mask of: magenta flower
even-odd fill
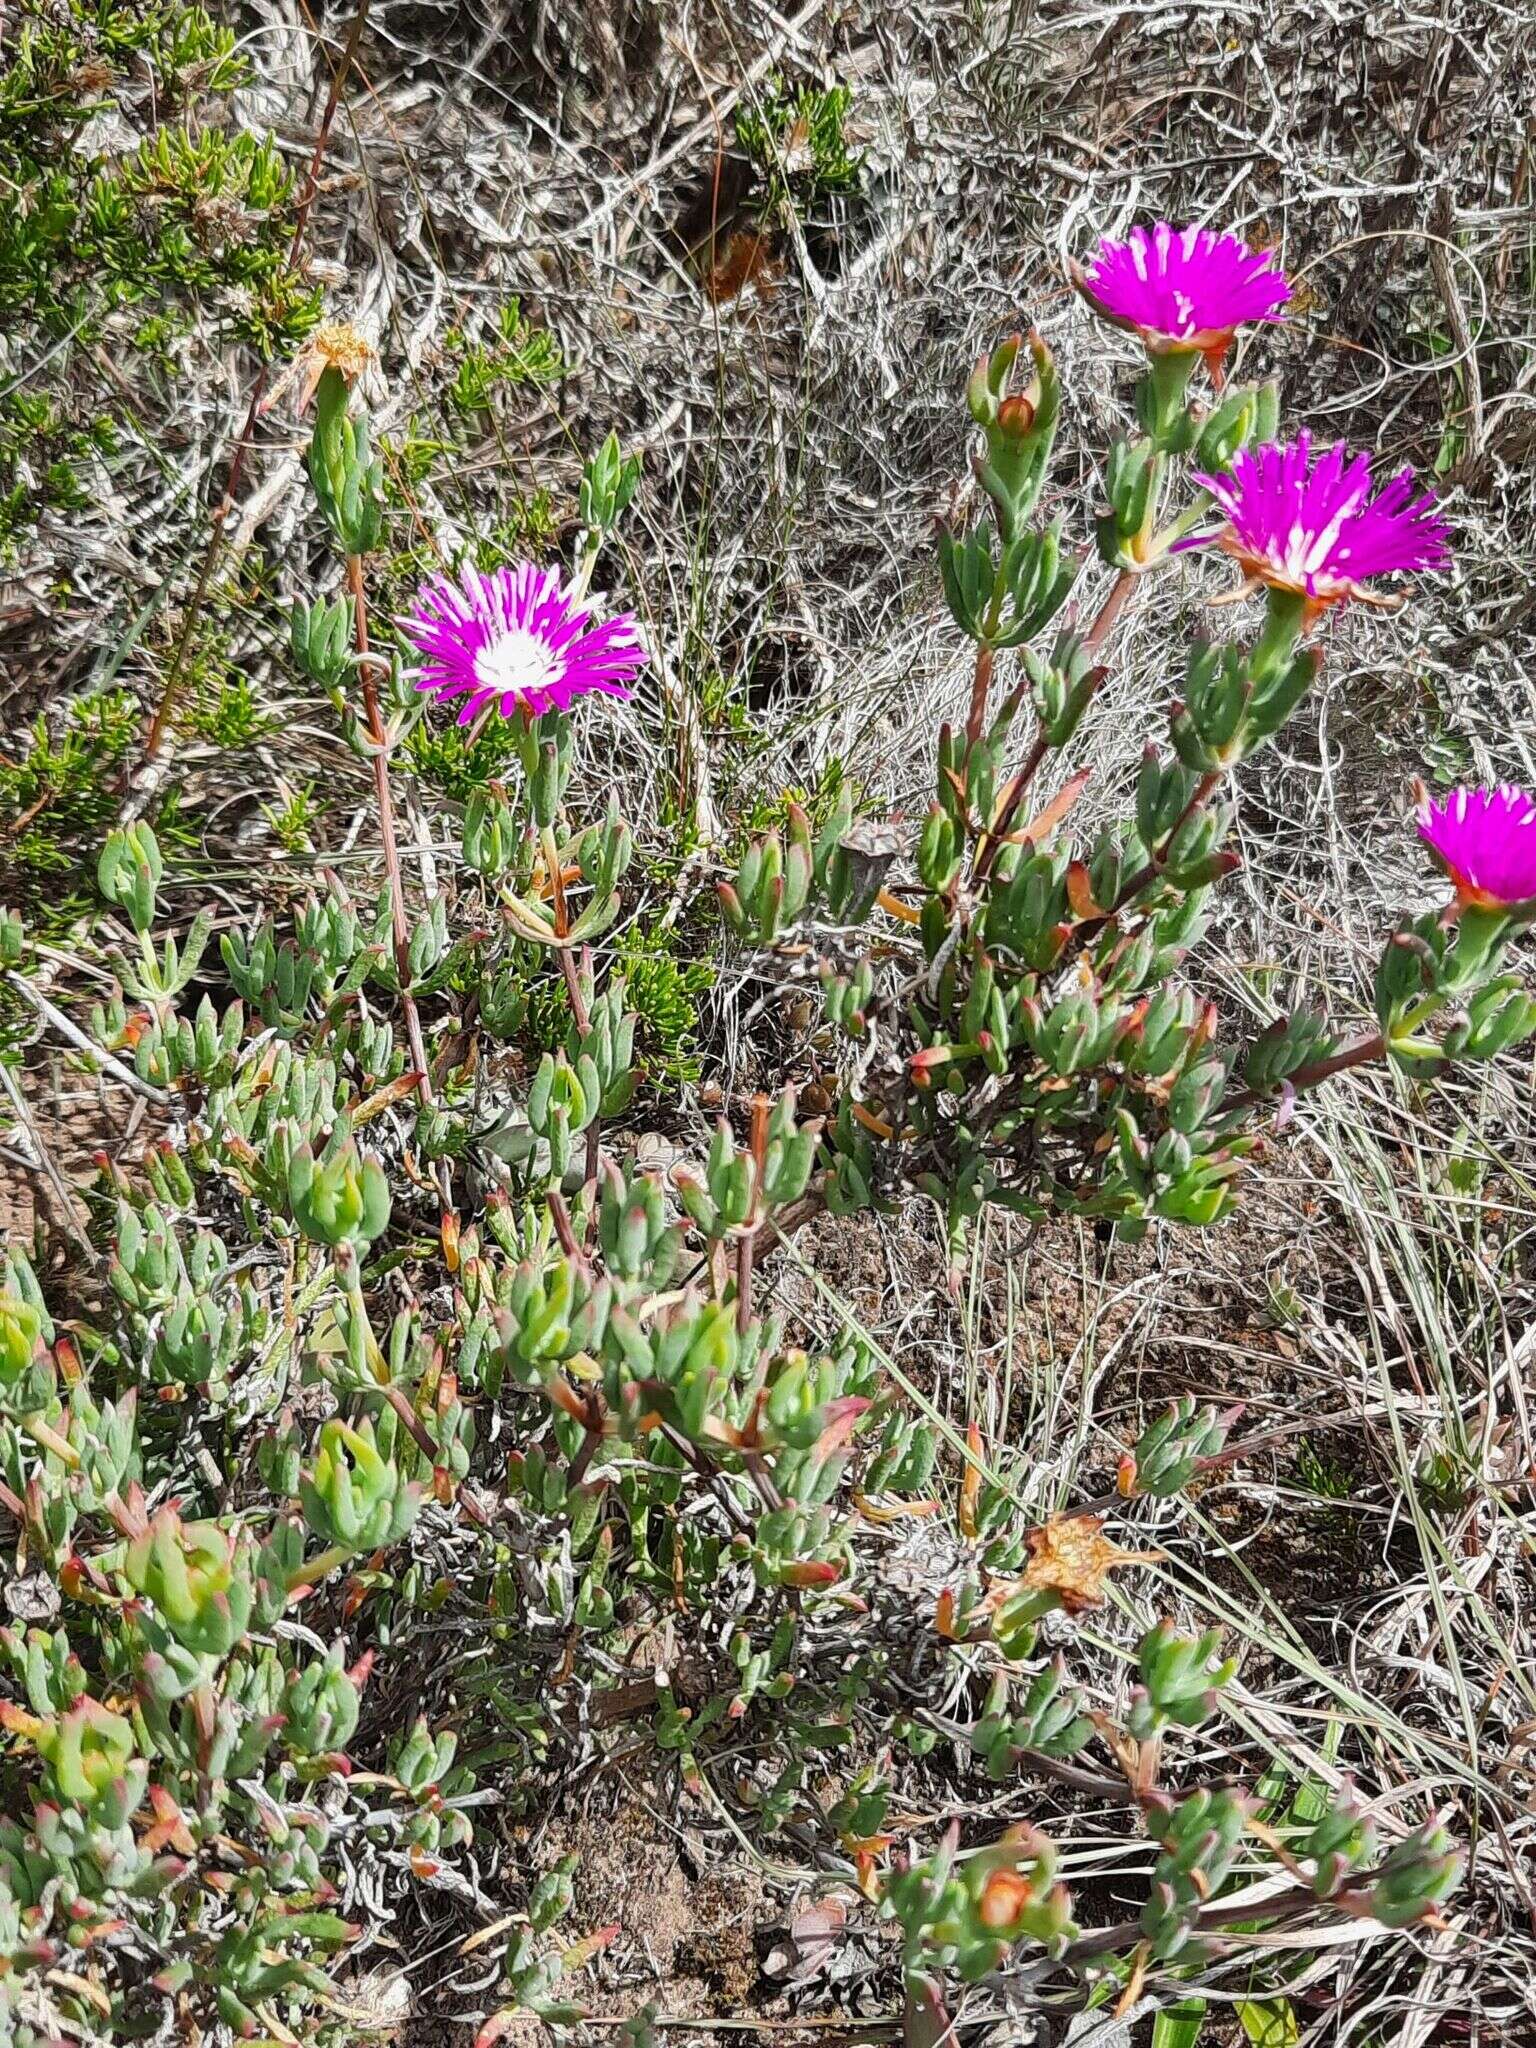
[[[602,621],[564,589],[558,571],[525,563],[484,573],[467,566],[459,579],[435,576],[418,592],[413,613],[399,621],[405,636],[424,658],[415,686],[445,702],[462,697],[457,722],[468,725],[493,700],[506,718],[521,708],[534,716],[552,709],[565,710],[578,697],[594,690],[625,698],[646,657],[630,613]]]
[[[1536,899],[1536,798],[1516,786],[1500,785],[1493,789],[1458,788],[1437,802],[1424,795],[1417,811],[1418,834],[1451,878],[1463,904],[1496,909]]]
[[[1269,252],[1253,252],[1238,237],[1192,226],[1180,230],[1161,222],[1151,228],[1134,227],[1123,241],[1105,239],[1087,272],[1073,267],[1074,282],[1093,308],[1109,321],[1138,334],[1151,353],[1201,353],[1216,367],[1241,324],[1279,319],[1292,290]]]
[[[1444,566],[1449,561],[1448,528],[1434,513],[1434,494],[1414,495],[1413,473],[1405,468],[1374,493],[1369,459],[1335,444],[1313,462],[1310,436],[1303,430],[1293,442],[1240,450],[1227,477],[1194,473],[1226,516],[1227,525],[1208,539],[1236,558],[1251,578],[1304,597],[1314,613],[1346,598],[1371,595],[1360,588],[1366,578]]]

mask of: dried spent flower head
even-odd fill
[[[444,701],[462,698],[457,721],[469,725],[486,705],[494,702],[504,717],[523,709],[534,715],[553,709],[564,710],[577,698],[595,690],[623,698],[646,659],[632,613],[601,621],[563,587],[558,571],[525,563],[484,572],[466,566],[459,578],[435,576],[417,593],[414,612],[398,621],[406,637],[424,659],[415,687]]]
[[[1192,226],[1181,228],[1161,223],[1131,229],[1124,240],[1104,239],[1088,269],[1073,266],[1073,280],[1080,293],[1103,319],[1137,334],[1152,354],[1197,353],[1218,364],[1241,324],[1277,320],[1293,292],[1268,251],[1253,252],[1237,236]]]
[[[1373,596],[1360,587],[1367,578],[1441,567],[1449,563],[1448,528],[1436,515],[1433,493],[1414,496],[1414,474],[1405,468],[1374,492],[1369,459],[1336,444],[1314,460],[1310,436],[1303,430],[1294,441],[1239,451],[1227,476],[1193,473],[1214,498],[1227,523],[1207,539],[1234,557],[1252,580],[1305,598],[1313,615],[1346,598]],[[1177,544],[1186,547],[1207,544],[1198,538]]]
[[[1495,909],[1536,900],[1536,797],[1517,787],[1505,784],[1488,790],[1459,787],[1436,801],[1424,792],[1415,815],[1419,836],[1451,878],[1463,905]]]
[[[1107,1574],[1120,1565],[1144,1564],[1162,1553],[1125,1551],[1103,1536],[1103,1519],[1093,1514],[1051,1518],[1048,1522],[1027,1532],[1026,1540],[1031,1553],[1019,1583],[1030,1590],[1056,1592],[1068,1614],[1103,1604]]]
[[[311,404],[323,373],[331,367],[337,370],[349,386],[372,374],[378,363],[378,354],[372,344],[348,321],[322,321],[307,337],[296,356],[265,396],[261,411],[270,411],[293,386],[299,386],[295,412],[301,416]]]

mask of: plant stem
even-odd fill
[[[1301,1068],[1288,1078],[1293,1092],[1298,1094],[1337,1074],[1374,1061],[1385,1054],[1386,1042],[1383,1033],[1376,1031],[1362,1036],[1328,1057]],[[1274,1090],[1246,1089],[1223,1106],[1228,1110],[1238,1110],[1249,1107],[1273,1094]]]
[[[347,1561],[354,1553],[343,1545],[332,1545],[297,1567],[288,1574],[285,1582],[289,1594],[315,1585],[332,1571]]]
[[[253,383],[248,410],[233,451],[222,497],[211,515],[211,531],[145,744],[145,762],[153,761],[159,750],[177,697],[184,664],[222,548],[226,524],[232,512],[267,387],[270,365],[263,361]],[[371,0],[361,0],[333,76],[317,133],[304,190],[297,207],[286,265],[291,270],[299,256],[342,91],[366,22]]]
[[[591,948],[583,948],[580,970],[576,966],[569,948],[560,946],[558,956],[574,1019],[579,1033],[585,1038],[590,1029],[590,1014],[581,985],[582,977],[591,974]],[[601,1127],[600,1117],[595,1114],[586,1129],[585,1144],[584,1184],[596,1183],[601,1161],[600,1139]],[[558,922],[563,925],[565,921],[562,913]]]
[[[1338,1073],[1370,1062],[1384,1055],[1385,1049],[1384,1035],[1379,1031],[1366,1035],[1334,1054],[1299,1070],[1290,1078],[1293,1089],[1300,1092]]]
[[[558,1188],[551,1188],[547,1198],[548,1206],[560,1244],[567,1257],[584,1269],[586,1265],[585,1254],[575,1234],[569,1210],[562,1193]]]
[[[1091,935],[1099,926],[1112,920],[1159,876],[1169,848],[1186,823],[1207,801],[1222,779],[1223,771],[1215,770],[1202,775],[1192,795],[1164,840],[1160,851],[1155,851],[1147,863],[1122,886],[1113,904],[1103,918],[1092,921],[1075,936]]]
[[[770,1106],[767,1096],[759,1092],[754,1098],[750,1142],[753,1165],[753,1191],[752,1208],[737,1240],[737,1272],[736,1327],[739,1335],[745,1335],[751,1320],[752,1286],[755,1237],[762,1213],[763,1187]]]
[[[976,863],[974,879],[979,882],[986,874],[1011,829],[1026,793],[1051,747],[1043,732],[1036,737],[1030,752],[1010,787],[1008,795]],[[1132,571],[1120,570],[1082,642],[1084,649],[1096,649],[1109,635],[1137,585],[1138,579]],[[1107,670],[1100,668],[1093,681],[1095,693]],[[972,716],[976,712],[973,697]]]
[[[594,1394],[588,1400],[588,1418],[585,1422],[583,1440],[567,1473],[566,1484],[568,1489],[574,1489],[581,1484],[604,1437],[602,1398]]]
[[[368,614],[361,556],[347,557],[346,574],[353,607],[355,644],[370,740],[376,804],[389,889],[395,966],[413,1066],[417,1073],[417,1088],[423,1102],[430,1104],[435,1098],[419,1018],[410,985],[409,931],[394,820],[388,761],[390,745],[382,717],[373,670],[375,663],[369,652]]]
[[[1083,640],[1083,647],[1094,650],[1108,637],[1137,584],[1138,579],[1134,572],[1122,569],[1118,574],[1099,611]]]
[[[966,725],[967,738],[974,745],[981,736],[984,725],[995,651],[985,641],[978,643],[971,698]]]

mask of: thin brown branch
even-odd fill
[[[211,530],[145,744],[145,762],[153,761],[159,751],[177,698],[188,651],[222,550],[227,521],[233,511],[267,387],[271,365],[264,361],[257,369],[243,426],[235,443],[222,496],[211,516]],[[361,0],[332,77],[313,149],[304,189],[297,206],[286,266],[292,270],[300,255],[325,156],[346,80],[367,20],[371,0]]]
[[[395,831],[389,769],[389,739],[382,717],[374,674],[375,660],[369,652],[368,612],[361,557],[354,555],[347,558],[347,581],[354,613],[354,639],[370,743],[376,803],[390,897],[394,957],[400,997],[419,1095],[429,1105],[434,1099],[430,1069],[411,985],[409,930],[400,860]]]

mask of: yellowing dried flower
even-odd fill
[[[302,416],[313,399],[322,375],[331,367],[338,371],[350,387],[374,370],[378,362],[377,350],[349,321],[324,321],[309,334],[300,350],[264,398],[262,411],[269,411],[295,385],[299,386],[295,411]]]
[[[1031,1590],[1056,1592],[1065,1611],[1072,1613],[1103,1604],[1107,1574],[1118,1565],[1145,1562],[1159,1553],[1125,1551],[1104,1537],[1102,1518],[1092,1515],[1055,1518],[1028,1533],[1027,1540],[1032,1555],[1019,1584]]]

